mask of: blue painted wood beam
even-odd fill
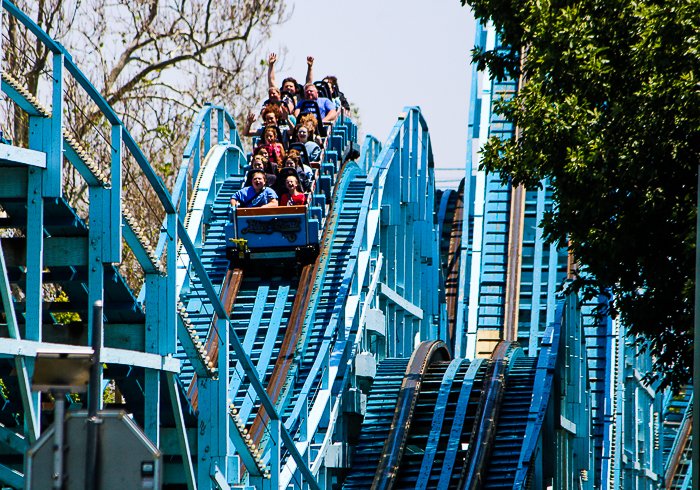
[[[36,408],[31,391],[30,380],[27,368],[27,364],[23,356],[15,356],[15,363],[23,406],[25,407],[24,417],[27,437],[31,444],[38,439],[40,432],[40,427],[37,421],[36,412]],[[17,340],[21,339],[16,316],[14,309],[14,300],[11,294],[11,288],[7,273],[7,266],[5,261],[2,243],[2,239],[0,239],[0,299],[2,299],[3,306],[10,337]]]
[[[437,486],[437,490],[446,490],[450,484],[450,480],[454,466],[457,452],[460,448],[459,445],[468,406],[468,402],[471,394],[475,377],[485,359],[476,359],[470,362],[470,366],[464,378],[452,422],[449,440],[443,460],[442,468]]]
[[[3,79],[1,83],[2,91],[6,94],[23,110],[30,116],[44,117],[45,115],[40,111],[21,94],[15,88],[10,85]]]
[[[0,166],[10,166],[25,165],[38,167],[43,169],[46,168],[46,164],[47,156],[45,152],[26,149],[10,145],[0,144]]]
[[[123,217],[123,235],[127,244],[134,254],[145,274],[158,274],[161,272],[152,261],[148,251],[143,246],[143,245],[135,231],[131,226],[126,217]]]
[[[88,262],[88,242],[87,237],[49,237],[44,239],[43,260],[44,267],[73,267],[86,266]],[[5,238],[3,241],[4,252],[6,256],[6,265],[9,267],[24,267],[27,262],[27,238]],[[16,305],[24,310],[26,305],[21,303]]]
[[[254,389],[271,420],[279,420],[279,415],[260,380],[257,378],[255,368],[253,364],[232,327],[229,317],[222,304],[201,262],[181,220],[177,219],[178,230],[182,243],[201,282],[218,318],[227,322],[229,326],[231,347]],[[282,425],[281,436],[285,446],[298,466],[307,484],[314,490],[321,490],[309,468],[304,465],[302,457],[296,447],[286,428]]]
[[[46,174],[43,183],[43,196],[60,198],[63,194],[63,108],[64,82],[63,69],[64,53],[52,53],[53,72],[51,80],[52,98],[52,117],[45,121],[49,132],[44,136],[50,140],[45,144],[45,150],[47,154],[47,161]]]
[[[443,422],[448,399],[455,376],[462,363],[467,362],[465,359],[454,359],[449,365],[443,376],[435,406],[431,427],[426,444],[424,455],[415,488],[417,490],[425,490],[429,481],[433,466],[434,459],[442,430]]]
[[[278,288],[272,313],[267,329],[264,341],[257,364],[257,373],[259,378],[264,381],[267,368],[269,366],[280,327],[285,305],[287,301],[290,289],[290,283],[287,281]],[[243,421],[247,420],[252,409],[255,398],[255,394],[253,388],[249,387],[240,410],[240,415]]]
[[[99,186],[103,183],[95,176],[86,163],[64,139],[64,154],[72,165],[77,169],[81,176],[89,186]]]
[[[24,454],[27,448],[27,442],[24,436],[7,427],[0,423],[0,442],[14,451],[21,454]]]
[[[43,270],[44,214],[44,205],[42,195],[43,170],[29,166],[28,170],[27,209],[27,247],[25,301],[27,311],[25,315],[25,336],[28,340],[42,342],[42,322]],[[41,423],[40,398],[38,392],[30,394],[35,415],[34,422],[38,428]],[[36,141],[42,133],[30,131],[30,148],[41,148],[42,141]],[[33,373],[33,359],[28,359],[26,367],[29,378]],[[30,125],[43,123],[43,118],[30,117]],[[31,432],[28,426],[26,431]]]
[[[379,293],[411,315],[423,321],[424,314],[423,310],[400,295],[385,283],[379,283]]]
[[[0,481],[1,481],[14,488],[24,488],[24,474],[18,471],[1,464],[0,465]]]
[[[206,378],[211,377],[211,373],[207,366],[206,366],[202,357],[199,353],[197,346],[193,337],[188,330],[181,317],[178,314],[177,319],[177,334],[180,344],[197,374],[198,377]]]
[[[110,364],[131,365],[137,367],[152,369],[176,373],[180,373],[180,360],[170,357],[164,357],[159,355],[109,347],[102,347],[100,362]],[[10,339],[4,339],[0,346],[0,356],[22,356],[26,358],[35,358],[37,351],[48,350],[58,350],[69,353],[86,353],[86,347],[28,340]]]
[[[104,235],[102,247],[102,259],[104,263],[116,263],[122,261],[122,188],[122,127],[114,124],[111,129],[110,158],[110,188],[103,188],[102,192],[106,194],[104,204],[103,213],[104,225],[109,231]]]

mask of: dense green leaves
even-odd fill
[[[474,60],[497,77],[522,77],[526,80],[517,96],[497,103],[496,109],[520,127],[520,137],[514,141],[489,140],[482,152],[482,166],[492,172],[500,172],[504,180],[533,187],[547,177],[554,187],[555,211],[544,217],[545,234],[551,240],[569,241],[574,255],[589,279],[579,278],[574,285],[591,295],[606,289],[613,294],[612,311],[633,334],[643,338],[655,361],[656,375],[666,384],[687,382],[691,373],[695,252],[695,230],[698,166],[700,162],[700,4],[699,0],[662,2],[603,0],[467,0],[480,20],[491,19],[510,51],[473,52]]]

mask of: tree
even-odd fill
[[[525,80],[516,96],[496,103],[495,110],[518,125],[519,137],[509,142],[491,138],[483,148],[481,166],[490,172],[500,172],[503,180],[533,188],[547,177],[554,187],[555,209],[544,217],[544,231],[549,241],[567,243],[582,270],[572,286],[588,297],[607,291],[611,296],[610,311],[647,348],[654,361],[654,373],[647,373],[647,380],[661,379],[662,386],[686,383],[691,376],[698,167],[700,163],[700,36],[700,3],[605,0],[537,1],[461,0],[473,8],[477,19],[492,21],[505,48],[473,51],[473,59],[481,69],[488,67],[493,78],[513,77]]]
[[[286,20],[284,0],[238,0],[179,2],[163,0],[126,1],[21,0],[16,4],[53,38],[65,45],[76,63],[116,111],[166,185],[171,188],[196,114],[206,101],[232,109],[239,120],[259,101],[266,87],[261,49],[273,26]],[[51,69],[50,53],[11,16],[7,16],[3,33],[4,71],[22,82],[30,92],[47,106],[50,100],[46,95]],[[65,126],[96,162],[101,162],[103,172],[108,173],[110,130],[98,109],[71,77],[67,77]],[[149,204],[155,201],[136,164],[128,158],[124,162],[124,204],[148,232],[151,242],[155,242],[164,215]],[[75,169],[66,162],[65,196],[83,217],[87,212],[87,186]],[[28,117],[19,107],[9,104],[5,113],[5,131],[19,146],[26,146],[28,139]],[[132,274],[133,256],[128,256],[123,269],[134,289],[140,287],[140,274]]]

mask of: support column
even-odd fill
[[[164,279],[158,273],[146,274],[145,286],[147,291],[145,306],[146,314],[145,351],[149,353],[160,354],[160,338],[159,331],[162,327],[159,321],[162,317],[161,309],[163,305]],[[146,368],[145,372],[144,427],[144,432],[156,446],[160,448],[160,371]]]
[[[164,300],[166,324],[161,327],[164,330],[160,355],[174,355],[177,347],[177,314],[176,279],[177,271],[177,246],[178,238],[177,225],[178,215],[173,213],[167,215],[166,219],[167,235],[167,278],[165,278],[166,288]]]
[[[88,236],[89,240],[88,249],[88,305],[94,305],[96,301],[104,302],[104,284],[103,243],[108,230],[104,228],[110,224],[104,221],[104,208],[108,206],[106,193],[101,186],[89,186],[89,223]],[[101,325],[96,326],[92,315],[88,315],[88,328],[89,344],[91,344],[95,331]],[[99,386],[102,386],[102,368],[100,363]],[[101,343],[103,348],[104,334],[101,334]],[[102,409],[102,397],[100,397],[100,409]]]
[[[280,452],[281,445],[280,422],[279,418],[274,420],[270,420],[268,425],[270,437],[269,441],[270,455],[270,471],[271,475],[270,486],[271,490],[279,490],[279,477],[281,468],[280,466],[281,450]]]
[[[121,125],[113,125],[111,131],[111,165],[110,188],[102,191],[109,196],[105,198],[103,213],[104,211],[103,219],[108,225],[104,235],[103,252],[102,262],[106,264],[116,262],[121,262],[122,258],[122,214],[121,210],[122,168],[122,131],[123,129]]]
[[[39,426],[36,420],[36,411],[34,403],[32,401],[32,396],[26,361],[23,356],[15,356],[15,365],[19,382],[19,387],[23,405],[25,408],[24,416],[25,420],[25,435],[28,439],[30,444],[35,442],[39,436]],[[14,301],[11,292],[11,286],[8,277],[6,264],[0,238],[0,298],[2,301],[7,322],[10,338],[17,339],[21,339],[14,308]]]
[[[229,426],[231,419],[229,412],[228,393],[229,379],[228,375],[229,371],[229,335],[230,329],[228,324],[228,320],[217,320],[216,324],[217,328],[217,335],[219,344],[218,355],[218,379],[216,382],[216,389],[217,393],[216,398],[215,412],[216,426],[216,449],[213,455],[213,460],[222,472],[224,473],[229,484],[238,483],[233,481],[233,475],[229,474],[229,448],[233,446],[229,439]]]
[[[26,303],[25,317],[26,321],[25,336],[27,340],[42,341],[43,291],[43,266],[44,210],[42,192],[43,170],[36,168],[28,168],[27,222],[27,251],[25,299]],[[39,127],[44,122],[39,118],[30,116],[30,148],[32,148],[32,139],[40,136]],[[40,393],[31,393],[31,399],[36,416],[35,420],[36,428],[40,426]],[[34,359],[26,359],[27,376],[30,380],[33,373]],[[31,432],[30,427],[25,427],[27,432]]]
[[[196,479],[189,442],[187,435],[187,431],[182,410],[182,406],[178,389],[179,389],[173,373],[167,372],[166,374],[171,403],[175,420],[179,444],[183,461],[184,469],[188,490],[197,490]]]
[[[219,349],[218,356],[218,379],[198,378],[198,407],[199,411],[197,484],[199,488],[210,488],[216,469],[223,474],[229,484],[233,483],[228,473],[229,431],[230,418],[228,408],[229,337],[228,320],[218,320],[215,325],[217,331],[213,333],[217,340]]]

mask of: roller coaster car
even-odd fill
[[[231,222],[225,226],[227,258],[234,263],[257,261],[265,261],[278,262],[282,260],[292,260],[304,264],[312,262],[319,253],[319,220],[311,217],[309,206],[287,206],[264,208],[231,208],[230,213]]]

